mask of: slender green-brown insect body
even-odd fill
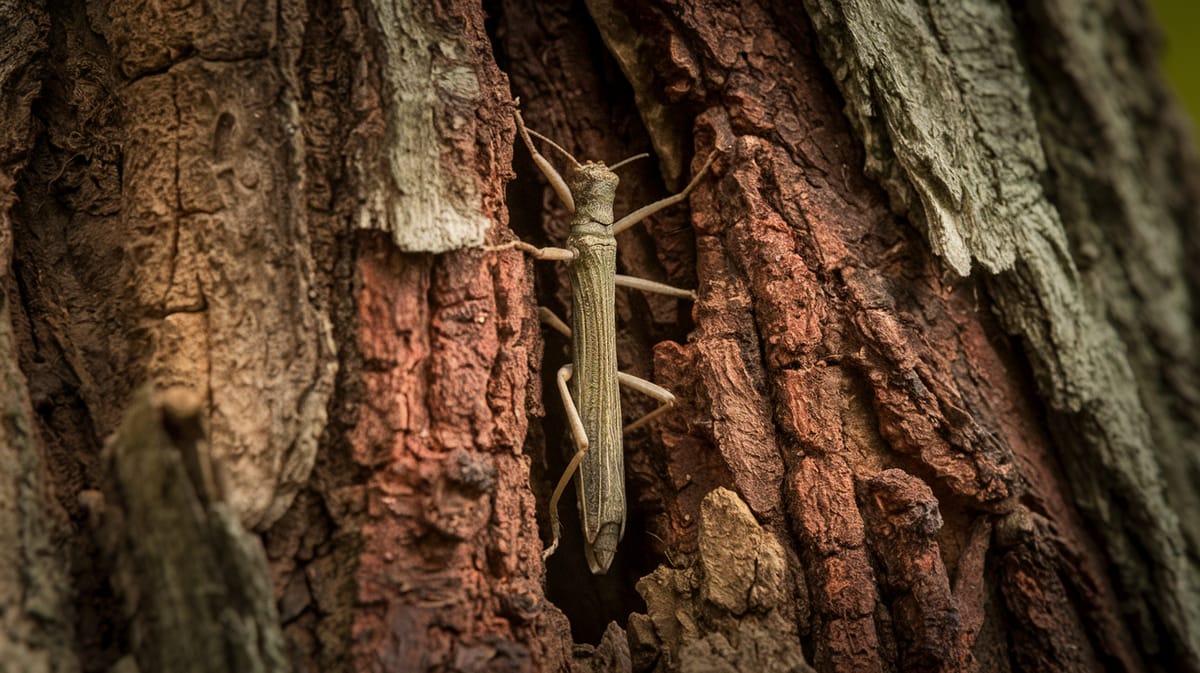
[[[618,180],[615,170],[628,162],[649,156],[641,153],[608,167],[602,163],[577,161],[570,153],[547,138],[526,128],[518,110],[512,110],[518,131],[533,160],[567,210],[572,213],[571,232],[564,248],[534,246],[519,240],[488,247],[493,251],[519,249],[539,259],[566,262],[572,286],[572,326],[567,325],[545,306],[538,308],[540,320],[573,340],[573,363],[561,366],[555,377],[575,449],[551,496],[549,514],[553,539],[542,554],[544,560],[554,553],[560,542],[559,501],[570,481],[575,481],[585,541],[585,555],[592,573],[607,573],[624,530],[626,511],[623,460],[623,433],[634,432],[670,409],[676,397],[667,389],[618,369],[616,347],[615,286],[621,286],[695,301],[696,293],[650,280],[616,274],[616,235],[655,213],[684,200],[712,165],[718,153],[710,154],[704,165],[682,191],[642,207],[614,222],[613,209]],[[659,400],[660,406],[623,428],[618,385]],[[535,147],[531,138],[537,137],[563,154],[571,163],[565,179]]]
[[[610,229],[613,222],[613,204],[618,177],[602,164],[589,162],[568,171],[566,178],[572,194],[577,195],[576,206],[566,247],[578,255],[569,268],[574,308],[571,318],[574,373],[571,379],[571,390],[590,444],[582,459],[575,482],[585,543],[585,555],[592,573],[605,573],[611,563],[624,530],[626,510],[624,487],[622,424],[617,370],[615,298],[616,240]]]

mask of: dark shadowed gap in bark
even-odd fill
[[[508,75],[528,124],[567,148],[580,160],[602,160],[611,163],[640,151],[654,151],[633,103],[632,90],[608,52],[582,2],[531,3],[485,2],[495,58]],[[646,431],[625,438],[628,512],[625,531],[614,565],[606,575],[591,575],[584,560],[573,484],[561,500],[559,512],[564,534],[558,551],[547,563],[547,595],[570,619],[575,640],[584,643],[598,643],[612,620],[624,626],[630,614],[646,610],[633,585],[658,565],[667,562],[650,520],[662,509],[649,482],[660,478],[647,448],[658,441]],[[555,372],[570,359],[568,341],[544,328],[545,354],[542,370],[545,415],[539,433],[534,422],[525,448],[534,458],[530,486],[538,498],[542,539],[549,539],[547,511],[550,494],[564,467],[569,444],[563,409],[555,388]],[[677,306],[636,292],[618,289],[618,346],[622,369],[650,379],[650,345],[665,340],[684,342],[692,325],[690,304]],[[514,151],[514,179],[508,186],[509,225],[517,236],[536,245],[563,245],[568,218],[520,142]],[[658,176],[656,157],[621,169],[616,217],[668,193]],[[538,302],[568,321],[572,308],[563,264],[534,262]],[[622,236],[620,271],[649,265],[652,273],[634,269],[640,275],[663,275],[654,237],[641,226]],[[674,231],[671,238],[686,240],[687,251],[671,255],[685,265],[695,258],[693,235],[685,217],[686,207],[659,218]],[[622,390],[622,408],[627,421],[652,408],[649,400]],[[594,102],[585,118],[572,117],[571,108],[558,107],[563,95]],[[566,168],[559,153],[544,147],[539,149],[562,171]],[[678,285],[695,286],[694,274],[688,279],[671,278]],[[529,63],[530,54],[539,60],[541,69]]]
[[[644,431],[637,436],[626,438],[627,519],[624,537],[613,565],[605,575],[591,575],[583,554],[583,540],[573,483],[561,499],[559,513],[562,529],[562,539],[557,553],[547,561],[547,597],[562,609],[571,621],[573,636],[578,643],[598,644],[609,623],[614,621],[624,627],[630,613],[645,611],[644,602],[634,589],[636,582],[664,561],[646,527],[646,516],[638,496],[641,485],[630,467],[640,462],[628,449],[647,437]],[[545,456],[544,462],[535,461],[531,476],[531,487],[538,497],[539,515],[544,540],[549,540],[548,510],[551,493],[564,469],[572,447],[564,411],[557,392],[555,378],[558,368],[570,361],[570,342],[551,329],[543,329],[545,355],[541,373],[545,412],[540,424],[532,424],[528,445]],[[509,200],[512,229],[524,240],[537,241],[539,245],[561,245],[562,241],[550,240],[540,228],[542,213],[537,207],[546,191],[545,183],[526,153],[518,151],[514,167],[518,176],[510,185]],[[559,287],[560,276],[553,264],[533,264],[538,302],[567,320],[572,309],[570,303],[563,304],[554,289]],[[631,401],[627,392],[623,391],[622,404],[627,408]]]
[[[115,100],[114,65],[106,46],[89,28],[83,4],[55,3],[50,8],[50,48],[45,54],[43,87],[33,109],[38,139],[16,186],[17,204],[13,211],[13,275],[19,298],[12,306],[22,371],[27,379],[46,459],[53,496],[69,520],[62,523],[70,532],[59,539],[66,553],[73,592],[76,653],[83,671],[105,671],[126,647],[126,626],[108,576],[112,569],[103,562],[79,492],[99,488],[98,460],[103,440],[83,391],[98,384],[86,376],[81,351],[103,352],[107,347],[100,329],[75,332],[76,344],[64,335],[64,314],[73,311],[96,311],[99,324],[103,310],[96,295],[105,293],[103,276],[87,276],[87,247],[72,239],[74,219],[103,219],[120,207],[119,108]],[[111,376],[98,383],[119,396],[123,377]]]

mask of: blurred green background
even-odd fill
[[[1200,75],[1197,68],[1200,60],[1200,0],[1154,0],[1152,4],[1157,15],[1165,37],[1164,66],[1168,78],[1190,113],[1194,129],[1200,130]]]

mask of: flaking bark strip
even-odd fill
[[[1007,611],[1013,662],[1018,670],[1072,673],[1103,670],[1086,630],[1072,606],[1071,597],[1057,571],[1057,554],[1046,537],[1047,523],[1022,506],[996,523],[995,540],[999,555],[1000,588]]]
[[[904,671],[937,671],[966,673],[972,669],[972,656],[964,646],[963,627],[936,537],[943,524],[937,502],[927,484],[901,470],[891,468],[862,483],[863,512],[875,555],[882,567],[881,592],[890,609],[900,657],[900,669]]]
[[[940,320],[954,320],[951,313],[929,316],[923,332],[898,316],[903,300],[885,274],[866,266],[851,268],[833,266],[842,283],[827,289],[813,276],[811,262],[800,255],[779,255],[804,237],[820,242],[824,236],[812,229],[799,236],[796,227],[762,195],[769,184],[781,182],[780,173],[791,175],[785,184],[797,184],[801,176],[787,158],[760,137],[736,135],[721,112],[700,118],[700,124],[711,124],[719,146],[731,148],[721,190],[725,198],[701,205],[694,212],[707,219],[700,232],[717,234],[717,240],[744,269],[745,292],[754,298],[752,319],[761,331],[763,367],[753,353],[744,353],[742,369],[757,378],[781,378],[780,369],[813,367],[814,352],[825,339],[832,339],[829,348],[850,334],[872,345],[861,354],[844,357],[845,364],[864,373],[873,390],[872,401],[880,433],[895,451],[915,455],[957,494],[1001,510],[1019,488],[1010,445],[959,410],[966,406],[985,418],[999,411],[991,408],[975,380],[954,376],[953,349],[931,348],[927,337]],[[694,342],[702,349],[734,311],[722,295],[735,287],[736,273],[712,283],[712,293],[702,292],[698,310],[701,325]],[[772,454],[771,442],[747,443],[746,454]],[[945,333],[961,349],[969,348],[970,333]],[[757,468],[744,480],[767,481],[773,471]],[[853,325],[840,324],[837,314],[827,312],[836,305],[854,321]],[[802,403],[785,401],[792,388],[777,388],[786,408],[797,409]],[[748,435],[765,424],[743,423],[739,434]],[[758,388],[737,397],[752,401],[762,397]],[[797,432],[794,413],[784,427]],[[716,278],[717,263],[702,264]],[[751,506],[760,513],[759,503],[751,497]],[[926,308],[930,314],[941,313],[941,308]],[[748,497],[758,494],[742,485]],[[729,383],[714,390],[733,389]],[[697,243],[709,243],[703,235]]]
[[[875,620],[878,592],[866,545],[866,530],[855,499],[854,478],[850,465],[839,455],[806,456],[787,481],[786,498],[791,528],[799,541],[798,550],[809,581],[814,639],[814,662],[820,670],[841,673],[880,673],[885,670],[882,650]]]
[[[1057,0],[1029,5],[1018,17],[1018,33],[1023,38],[1033,79],[1033,100],[1048,163],[1047,183],[1068,234],[1085,296],[1111,322],[1120,337],[1140,386],[1139,400],[1149,416],[1155,457],[1162,466],[1172,504],[1177,512],[1200,512],[1200,493],[1195,476],[1200,470],[1200,349],[1196,348],[1197,299],[1200,295],[1200,236],[1200,160],[1190,119],[1169,88],[1161,70],[1162,43],[1153,13],[1144,4],[1131,6],[1117,0],[1084,3]],[[1180,517],[1191,557],[1200,557],[1200,517]]]
[[[471,168],[487,161],[477,155],[476,134],[486,135],[511,126],[490,126],[476,114],[491,91],[480,82],[491,78],[478,70],[490,66],[491,56],[483,57],[468,36],[435,17],[442,11],[431,2],[387,2],[374,0],[362,4],[368,29],[374,36],[368,43],[377,46],[375,57],[381,78],[383,129],[377,143],[359,145],[347,166],[361,188],[362,202],[356,217],[358,227],[388,231],[399,248],[406,251],[440,253],[455,249],[481,245],[491,221],[484,213],[483,196],[489,176],[474,175]]]
[[[962,641],[965,649],[972,650],[977,637],[984,623],[987,592],[986,562],[992,536],[993,526],[990,518],[983,516],[972,523],[963,549],[958,558],[952,590],[957,603],[962,625]]]
[[[146,387],[135,396],[118,431],[108,441],[104,454],[105,486],[101,536],[114,570],[113,580],[130,621],[131,646],[138,670],[184,673],[223,673],[229,671],[272,673],[288,670],[265,558],[259,539],[245,532],[226,502],[219,472],[208,451],[200,397],[179,388],[158,394]]]
[[[974,260],[993,273],[1011,269],[1015,260],[1029,253],[1022,237],[1042,236],[1059,250],[1066,248],[1064,235],[1037,181],[1046,164],[1039,145],[1036,124],[1028,104],[1029,86],[1013,46],[1013,24],[1004,5],[978,2],[942,5],[920,3],[897,5],[862,2],[839,3],[811,0],[805,3],[821,41],[823,55],[847,100],[846,115],[867,146],[866,170],[887,188],[895,211],[905,213],[926,230],[932,249],[964,276]],[[974,115],[985,108],[991,115],[982,119]],[[996,97],[992,89],[1006,92]]]
[[[347,555],[298,571],[296,583],[311,581],[318,615],[309,665],[322,670],[566,670],[571,660],[570,624],[545,597],[535,501],[530,490],[530,455],[525,443],[529,412],[540,408],[542,396],[536,376],[542,353],[525,260],[470,250],[436,255],[402,251],[472,246],[488,223],[506,226],[505,183],[511,175],[513,129],[509,83],[494,61],[481,4],[454,1],[405,3],[355,2],[345,27],[331,30],[360,50],[348,69],[354,80],[348,96],[336,90],[332,98],[349,102],[338,123],[349,127],[348,143],[327,161],[328,179],[345,198],[333,222],[380,228],[348,237],[354,277],[346,302],[354,307],[343,326],[346,348],[359,362],[347,362],[344,438],[349,469],[338,477],[361,487],[362,512],[334,534],[346,541]],[[311,53],[315,76],[324,81],[333,50],[320,45]],[[454,229],[431,231],[442,223],[428,220],[444,216]],[[416,229],[395,230],[403,222]]]
[[[350,594],[350,659],[354,670],[416,670],[473,666],[517,670],[561,670],[571,659],[570,626],[561,613],[545,599],[535,505],[529,487],[529,458],[519,452],[527,424],[525,390],[537,352],[530,348],[538,326],[527,305],[498,308],[496,295],[529,296],[523,261],[497,256],[483,265],[477,253],[452,253],[442,256],[403,254],[381,235],[361,239],[356,258],[357,340],[367,366],[359,372],[363,402],[348,440],[354,461],[370,474],[364,490],[365,505],[349,582],[336,588]],[[433,634],[414,640],[409,634]]]
[[[720,487],[704,497],[700,511],[698,556],[689,568],[678,569],[661,566],[638,582],[637,589],[647,603],[647,615],[631,615],[630,630],[636,671],[680,671],[694,673],[731,670],[764,673],[802,673],[811,670],[803,658],[792,610],[790,585],[784,552],[774,535],[759,525],[747,505],[733,492]]]

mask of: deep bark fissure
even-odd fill
[[[351,590],[361,548],[362,511],[354,499],[370,479],[370,467],[355,462],[351,433],[363,404],[362,372],[373,365],[363,360],[357,341],[356,263],[358,256],[378,246],[379,232],[354,232],[351,219],[357,192],[343,159],[362,123],[363,111],[354,109],[352,92],[363,85],[354,71],[354,57],[363,58],[362,34],[344,21],[351,4],[330,0],[307,0],[307,15],[322,18],[306,24],[296,63],[299,80],[299,102],[306,141],[304,206],[309,210],[316,286],[329,309],[339,366],[327,407],[328,418],[310,479],[288,512],[263,537],[271,565],[282,625],[296,670],[342,670],[350,668],[355,600]]]
[[[119,143],[112,128],[120,122],[108,75],[113,63],[102,42],[87,27],[83,7],[64,2],[50,8],[49,48],[39,61],[44,80],[40,95],[32,104],[38,134],[15,188],[19,200],[12,212],[12,277],[20,302],[10,306],[18,333],[19,361],[25,375],[46,456],[51,491],[65,517],[57,523],[67,529],[58,536],[68,560],[73,629],[78,638],[71,644],[83,671],[107,671],[127,646],[127,627],[110,580],[113,565],[105,563],[81,493],[100,488],[99,458],[102,441],[95,413],[81,392],[89,380],[78,346],[64,332],[64,315],[87,304],[91,292],[86,279],[77,279],[75,263],[85,252],[73,249],[66,237],[74,211],[110,211],[119,196],[120,165],[114,154]],[[98,339],[90,343],[97,351],[105,348]]]
[[[553,52],[573,63],[588,64],[588,96],[596,106],[583,118],[571,118],[571,110],[554,108],[560,89],[576,83],[581,73],[553,69],[563,64],[553,61],[539,79],[530,78],[511,71],[513,90],[532,129],[541,119],[579,135],[555,139],[581,160],[615,161],[640,150],[628,140],[645,142],[646,134],[633,111],[631,90],[605,48],[582,2],[539,7],[533,29],[509,23],[507,13],[532,10],[515,3],[489,5],[490,33],[498,63],[519,63],[510,53],[514,42],[548,40],[557,45]],[[644,431],[625,438],[628,513],[625,532],[614,567],[604,576],[591,576],[583,557],[573,485],[559,504],[564,536],[557,555],[547,562],[547,596],[568,614],[576,641],[598,644],[610,620],[624,625],[629,614],[646,609],[633,585],[664,558],[648,526],[650,512],[645,512],[644,479],[657,479],[654,459],[644,449],[654,440]],[[690,306],[673,307],[630,290],[618,289],[618,357],[621,367],[647,378],[650,344],[667,339],[682,340],[690,326]],[[539,519],[544,526],[549,493],[564,468],[569,443],[562,405],[553,379],[559,367],[571,358],[566,342],[543,329],[547,345],[541,371],[544,413],[541,435],[527,446],[546,471],[533,470],[533,491],[539,495]],[[518,237],[539,245],[563,245],[568,217],[549,191],[524,146],[514,150],[516,179],[508,185],[511,228]],[[618,198],[618,214],[664,195],[651,158],[622,170]],[[567,321],[573,309],[563,264],[533,261],[538,301]],[[639,230],[621,236],[619,271],[663,279],[664,273],[651,236]],[[628,421],[651,409],[652,402],[622,389],[622,413]],[[676,243],[673,259],[678,264],[696,256]],[[690,228],[674,224],[668,238],[690,237]],[[682,222],[687,208],[680,205],[668,216],[671,222]],[[694,286],[681,272],[670,274],[676,285]],[[547,155],[561,170],[562,158],[551,150]],[[605,141],[586,146],[588,139]]]
[[[599,643],[609,623],[615,621],[623,627],[630,613],[645,610],[644,603],[633,589],[635,582],[656,564],[645,554],[653,546],[637,542],[645,537],[644,518],[636,504],[636,494],[627,480],[628,509],[625,531],[617,559],[606,575],[596,576],[589,573],[583,553],[583,540],[574,486],[570,485],[559,505],[562,537],[558,553],[547,562],[546,596],[568,615],[575,641],[595,645]],[[541,371],[544,414],[540,422],[541,432],[532,436],[526,446],[540,469],[533,469],[531,487],[538,496],[539,523],[545,539],[549,539],[548,512],[550,495],[574,450],[555,379],[558,368],[571,361],[570,342],[543,325],[540,336],[545,343]],[[541,205],[548,193],[546,183],[522,146],[517,150],[516,177],[509,185],[510,227],[519,238],[540,245],[562,246],[564,241],[547,236],[544,222],[547,218]],[[569,323],[572,310],[569,284],[563,285],[565,267],[561,263],[532,261],[531,266],[535,279],[536,301]],[[539,106],[536,101],[523,102],[523,109],[536,111]],[[622,391],[623,409],[629,393]],[[629,472],[629,455],[627,450],[627,476]]]

